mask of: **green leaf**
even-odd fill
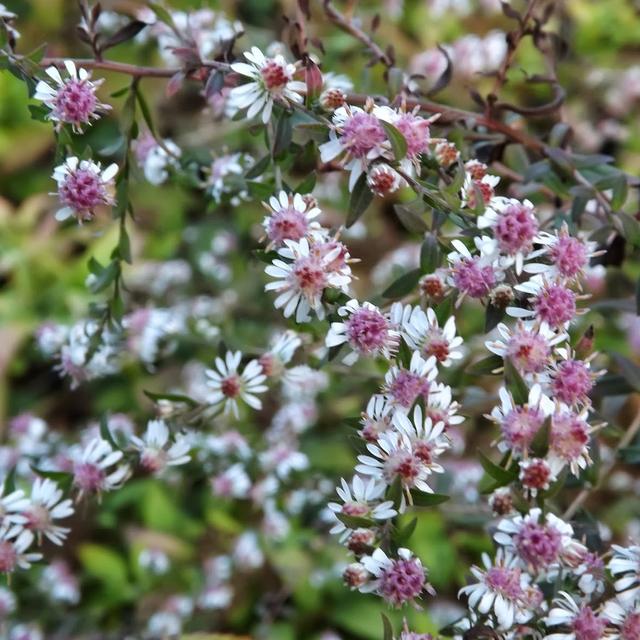
[[[85,571],[91,576],[101,583],[105,599],[118,602],[125,601],[132,597],[132,588],[129,581],[126,563],[120,555],[108,547],[91,543],[83,543],[78,550],[78,557]]]
[[[383,640],[394,640],[393,635],[393,628],[391,623],[387,616],[383,613],[381,613],[381,616],[383,624]]]
[[[619,212],[616,216],[613,217],[613,222],[620,232],[621,231],[625,239],[632,244],[636,246],[640,246],[640,222],[635,218],[623,212]]]
[[[249,179],[253,179],[258,177],[263,174],[270,165],[272,160],[270,155],[266,155],[254,163],[245,173],[245,178]]]
[[[369,188],[366,181],[366,174],[363,173],[357,181],[351,194],[349,205],[349,211],[347,216],[346,225],[347,228],[351,227],[362,215],[367,209],[373,198],[373,194]]]
[[[353,516],[342,513],[335,513],[336,517],[346,526],[350,529],[365,528],[370,528],[374,525],[374,521],[371,519],[357,516]]]
[[[504,362],[505,378],[505,384],[508,390],[511,394],[516,405],[525,405],[528,401],[529,389],[510,359],[507,358]]]
[[[179,394],[157,393],[151,392],[147,390],[143,390],[143,393],[150,399],[155,402],[158,402],[163,400],[175,403],[182,403],[186,404],[191,407],[195,407],[198,406],[198,402],[188,396]]]
[[[405,547],[409,541],[415,530],[417,525],[418,520],[415,516],[407,525],[397,530],[394,536],[394,542],[397,547]]]
[[[312,192],[316,184],[317,179],[317,175],[315,171],[312,171],[295,189],[295,193],[306,194]]]
[[[114,438],[109,428],[107,418],[103,415],[100,420],[100,434],[103,440],[107,441],[115,450],[120,450],[121,448]]]
[[[432,507],[443,503],[449,500],[450,496],[441,494],[412,491],[411,493],[413,505],[415,507]]]
[[[491,461],[482,451],[478,450],[478,453],[481,465],[487,474],[500,483],[504,484],[508,484],[514,480],[517,476],[517,467],[513,470],[506,469]]]
[[[421,200],[417,200],[413,203],[403,204],[394,204],[394,210],[398,218],[402,224],[408,231],[416,233],[424,233],[429,229],[425,219],[421,214],[425,211],[424,205]],[[416,210],[414,203],[416,203],[420,206],[420,210]]]
[[[422,274],[421,269],[414,269],[402,275],[389,286],[382,294],[384,298],[400,298],[412,292],[417,286]]]
[[[54,481],[64,490],[66,490],[71,487],[73,477],[71,473],[58,471],[45,470],[32,466],[31,468],[34,473],[44,478],[50,479]]]
[[[174,26],[173,20],[168,10],[158,3],[149,1],[148,4],[149,6],[154,12],[159,19],[161,21],[173,28]]]
[[[425,238],[421,246],[420,255],[420,267],[423,274],[431,274],[440,266],[441,254],[437,238],[433,234],[429,234]]]
[[[280,158],[284,156],[291,146],[293,130],[290,114],[285,111],[283,111],[277,121],[274,136],[272,153],[274,158]]]
[[[496,354],[493,354],[480,360],[465,369],[466,373],[473,375],[483,375],[492,374],[497,369],[502,369],[504,365],[503,358]]]
[[[155,130],[154,126],[153,121],[149,107],[143,94],[137,86],[135,90],[136,97],[144,120],[150,132],[155,136]]]
[[[390,142],[395,159],[399,162],[405,158],[407,153],[407,142],[405,138],[399,130],[395,126],[390,123],[380,120]]]
[[[106,288],[113,283],[120,273],[120,263],[116,260],[112,260],[101,272],[93,274],[96,276],[89,286],[91,293],[98,293]]]

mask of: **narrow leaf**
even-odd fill
[[[350,198],[349,207],[346,223],[347,228],[351,227],[362,215],[366,210],[373,199],[373,195],[366,182],[366,175],[362,174],[356,183]]]
[[[414,269],[402,275],[385,290],[382,295],[386,298],[400,298],[412,292],[416,287],[422,274],[421,269]]]

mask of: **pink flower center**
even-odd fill
[[[305,213],[299,211],[292,206],[287,208],[273,213],[268,220],[267,229],[267,235],[271,241],[280,244],[286,239],[297,241],[304,237],[307,233],[309,227],[309,223]]]
[[[569,405],[586,401],[593,385],[591,374],[589,369],[584,362],[577,360],[568,360],[560,363],[553,381],[553,389],[557,397],[563,402]]]
[[[103,486],[105,475],[104,471],[94,463],[87,462],[85,463],[77,463],[74,467],[74,483],[81,491],[88,492],[94,492],[100,490]]]
[[[365,158],[367,154],[386,140],[386,134],[382,126],[377,118],[371,114],[363,112],[357,112],[347,119],[343,126],[341,137],[341,143],[351,154],[357,158]]]
[[[425,585],[425,578],[424,571],[421,565],[413,559],[400,559],[394,561],[390,568],[383,573],[380,579],[380,593],[386,601],[395,606],[400,606],[418,597],[421,593]]]
[[[412,406],[419,396],[427,398],[430,385],[429,381],[414,373],[405,369],[400,369],[394,380],[389,386],[387,392],[395,402],[403,407],[408,408]]]
[[[509,447],[520,452],[525,452],[531,444],[536,435],[543,423],[544,418],[541,412],[535,408],[519,407],[514,407],[505,417],[501,425],[502,434]]]
[[[440,277],[434,274],[430,274],[423,277],[420,282],[421,291],[428,296],[437,299],[443,297],[445,289],[444,283]]]
[[[351,345],[360,352],[364,354],[371,354],[383,350],[389,341],[389,321],[376,309],[371,309],[366,307],[362,307],[355,311],[346,322],[346,334]]]
[[[561,276],[568,278],[573,278],[580,274],[587,265],[588,261],[587,247],[580,239],[567,235],[562,234],[552,246],[549,253],[552,261],[556,267]]]
[[[515,543],[518,554],[525,562],[536,568],[548,567],[558,559],[562,544],[562,537],[559,531],[552,527],[531,522],[525,522],[515,537]]]
[[[408,452],[398,451],[391,457],[387,461],[385,465],[385,474],[387,479],[391,484],[396,477],[400,477],[403,483],[408,486],[412,486],[417,478],[420,474],[422,467],[422,463],[418,457]]]
[[[427,150],[429,142],[429,124],[426,120],[411,113],[404,114],[394,123],[396,128],[401,132],[407,143],[407,156],[413,158]]]
[[[379,435],[389,428],[389,419],[374,420],[370,418],[365,418],[364,425],[360,435],[368,442],[377,442]]]
[[[320,296],[326,286],[327,282],[326,274],[322,264],[319,260],[312,257],[300,257],[295,261],[293,269],[293,275],[300,290],[306,297],[312,299]]]
[[[88,123],[95,112],[97,105],[97,100],[95,94],[95,88],[90,82],[74,79],[70,79],[58,90],[54,100],[54,110],[55,114],[61,121],[76,125],[84,123]]]
[[[478,180],[473,180],[468,192],[468,206],[474,209],[477,205],[476,199],[477,195],[476,192],[478,190],[483,204],[490,202],[494,195],[494,188],[489,183]]]
[[[163,450],[146,449],[141,455],[140,459],[140,463],[143,469],[151,473],[155,473],[165,468],[167,463],[167,453]]]
[[[51,523],[51,519],[49,511],[44,507],[42,505],[34,504],[29,511],[24,514],[27,519],[25,527],[34,531],[45,531]]]
[[[507,354],[516,368],[525,373],[538,373],[543,370],[548,361],[550,353],[550,348],[547,341],[541,335],[524,330],[515,330],[510,338],[507,347]]]
[[[505,253],[511,254],[515,254],[521,251],[527,253],[531,251],[534,237],[538,231],[539,225],[531,209],[523,204],[510,204],[500,216],[494,227],[494,233],[501,250]]]
[[[621,629],[621,640],[638,640],[640,637],[640,612],[636,613],[632,613],[628,615]]]
[[[284,88],[290,79],[289,73],[284,65],[272,59],[268,59],[261,70],[261,73],[265,88],[270,92],[276,92],[281,89]]]
[[[95,207],[106,203],[108,199],[106,191],[101,179],[100,175],[90,170],[79,168],[74,171],[70,171],[66,177],[65,181],[60,185],[58,194],[62,204],[71,207],[78,212],[92,212]]]
[[[487,295],[495,285],[496,281],[496,277],[493,268],[489,265],[481,265],[478,258],[462,258],[453,268],[453,278],[455,286],[462,292],[473,298],[481,298]]]
[[[389,193],[393,192],[398,187],[397,178],[392,169],[380,169],[371,172],[368,176],[368,182],[369,186],[374,193],[382,197]]]
[[[551,424],[550,441],[551,450],[566,461],[574,461],[581,457],[585,452],[585,448],[589,440],[589,427],[587,423],[573,413],[568,412],[553,416]]]
[[[360,517],[366,516],[370,510],[368,505],[362,503],[356,502],[346,502],[342,507],[342,512],[346,515]]]
[[[239,396],[241,389],[241,382],[239,376],[235,374],[233,374],[222,380],[220,389],[224,396],[228,398],[235,398]]]
[[[562,285],[558,284],[551,284],[544,288],[537,296],[534,303],[534,309],[537,316],[548,324],[553,328],[557,328],[561,327],[566,323],[572,320],[576,312],[576,298],[574,293]]]
[[[311,250],[311,255],[323,262],[324,257],[338,248],[339,250],[334,258],[323,266],[327,272],[338,272],[344,269],[347,265],[348,248],[343,243],[335,240],[332,241],[314,244]]]
[[[0,572],[7,573],[13,572],[17,564],[18,556],[17,552],[13,544],[8,541],[2,541],[0,544]]]
[[[510,569],[498,566],[489,568],[486,573],[484,580],[485,584],[493,591],[501,594],[508,599],[513,600],[517,600],[521,598],[523,594],[521,586],[521,579],[520,570],[516,569]]]
[[[603,632],[607,625],[607,619],[598,616],[590,607],[586,606],[581,609],[579,613],[572,622],[571,627],[577,640],[600,640],[603,636]]]
[[[434,356],[438,362],[443,362],[447,360],[450,354],[449,341],[444,337],[440,328],[432,328],[428,333],[422,346],[422,353],[427,357]]]
[[[432,464],[433,460],[433,446],[431,443],[424,441],[417,441],[414,445],[415,456],[426,465]]]

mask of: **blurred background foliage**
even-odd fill
[[[94,298],[85,285],[90,256],[106,263],[118,230],[106,216],[86,226],[60,225],[54,219],[51,173],[54,162],[54,141],[50,126],[31,119],[24,84],[8,73],[0,73],[0,420],[27,410],[45,418],[52,427],[68,435],[105,412],[126,412],[142,425],[154,408],[142,391],[170,389],[181,363],[192,357],[208,364],[217,352],[206,340],[186,342],[155,372],[133,364],[120,375],[71,389],[36,351],[31,334],[45,321],[68,323],[85,315]],[[213,498],[195,471],[191,483],[173,485],[150,479],[137,479],[104,500],[97,514],[79,512],[65,554],[82,575],[82,606],[65,614],[69,628],[118,629],[149,615],[164,594],[191,590],[201,579],[198,560],[209,549],[220,548],[252,518],[241,507]],[[625,73],[635,67],[640,75],[640,6],[631,0],[558,0],[554,22],[569,48],[559,67],[560,82],[566,91],[565,117],[575,128],[575,148],[612,154],[618,166],[634,175],[640,168],[640,85],[634,89]],[[341,584],[334,566],[344,560],[341,549],[325,543],[325,534],[302,514],[286,538],[268,548],[269,569],[257,580],[244,576],[234,577],[234,604],[213,626],[225,632],[279,640],[318,638],[324,629],[334,629],[342,638],[380,639],[380,604],[375,597],[350,593]],[[125,282],[140,263],[182,258],[192,262],[218,233],[232,229],[239,243],[229,260],[238,302],[219,328],[228,347],[256,351],[267,342],[268,318],[277,323],[279,315],[262,294],[261,263],[250,258],[257,245],[256,224],[262,217],[259,201],[216,206],[192,184],[153,186],[138,178],[130,192],[137,223],[130,228],[134,261],[125,271]],[[495,29],[510,29],[509,20],[499,13],[478,10],[462,16],[451,10],[436,16],[427,0],[360,2],[358,10],[369,21],[377,11],[384,16],[375,38],[383,44],[393,43],[401,68],[421,52],[471,33],[481,36]],[[241,124],[212,119],[196,86],[187,84],[177,95],[166,97],[164,80],[144,79],[142,85],[162,136],[170,137],[197,160],[229,150],[245,150],[260,158],[262,141]],[[479,535],[472,511],[462,506],[420,513],[411,546],[429,568],[432,584],[453,603],[470,564],[491,547],[488,536]],[[318,426],[305,435],[302,445],[314,472],[335,478],[352,473],[353,457],[343,419],[358,415],[363,399],[377,387],[376,375],[342,376],[326,394]],[[47,43],[47,55],[80,57],[89,55],[74,35],[78,16],[73,0],[4,0],[19,16],[20,50],[26,52]],[[245,23],[247,30],[238,47],[265,46],[281,36],[282,15],[294,12],[294,2],[263,0],[213,2],[170,0],[173,9],[218,8]],[[359,94],[385,91],[379,67],[363,69],[364,58],[360,45],[328,24],[312,1],[312,30],[324,45],[323,68],[350,75]],[[383,255],[415,237],[399,225],[389,202],[379,202],[366,213],[367,238],[347,237],[353,255],[360,257],[358,289],[368,291],[372,285],[365,276]],[[537,105],[548,100],[547,89],[522,83],[523,75],[543,72],[539,52],[524,45],[511,71],[506,92],[514,102]],[[117,139],[122,99],[112,98],[113,112],[85,133],[85,142],[106,162]],[[175,565],[168,577],[155,578],[141,570],[135,558],[149,538],[169,550]],[[474,109],[468,86],[487,91],[491,78],[456,78],[439,98],[462,108]],[[627,334],[612,320],[596,315],[598,349],[628,352]],[[128,43],[109,52],[112,59],[143,64],[159,64],[157,50],[150,44]],[[604,521],[620,533],[639,512],[638,500],[612,505]],[[632,264],[614,276],[609,288],[618,298],[632,291],[640,269]],[[435,631],[446,614],[442,610],[430,613],[410,611],[406,614],[415,631]],[[20,605],[43,624],[60,625],[60,612],[46,610],[36,596]],[[220,295],[226,285],[198,272],[188,289],[203,295]],[[492,436],[486,422],[466,425],[469,451]],[[336,225],[344,221],[347,196],[320,199]],[[481,335],[484,319],[480,311],[463,316],[462,335]],[[103,99],[128,84],[122,75],[99,73],[107,82],[100,92]],[[132,12],[142,3],[104,0],[103,7]],[[478,408],[492,402],[482,388],[474,388]],[[263,424],[244,425],[250,438],[259,438]],[[191,620],[193,630],[211,628],[211,619]],[[292,168],[293,184],[304,179],[307,167]],[[543,118],[531,123],[533,130],[548,131],[550,123]],[[389,613],[398,624],[402,616]]]

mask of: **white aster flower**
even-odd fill
[[[190,459],[189,453],[191,445],[187,437],[179,434],[175,437],[175,441],[171,444],[169,428],[163,420],[150,420],[147,425],[147,429],[142,437],[131,435],[131,443],[139,453],[141,466],[146,470],[152,473],[158,473],[170,466],[175,466],[186,464]]]
[[[243,354],[239,351],[233,352],[227,351],[224,359],[219,357],[215,358],[215,365],[217,370],[209,369],[205,372],[208,378],[208,385],[212,390],[212,395],[208,400],[213,406],[224,402],[225,412],[232,411],[235,417],[239,418],[238,405],[238,399],[241,399],[252,408],[258,410],[262,409],[262,402],[256,395],[266,391],[267,387],[264,383],[266,377],[258,360],[250,360],[240,374],[238,370]]]
[[[91,440],[86,447],[74,456],[73,469],[74,483],[81,495],[88,493],[99,493],[119,488],[126,480],[130,473],[129,465],[117,465],[123,459],[123,452],[119,450],[114,450],[110,443],[98,437]]]
[[[24,511],[28,521],[26,527],[37,534],[41,542],[42,534],[55,544],[61,545],[71,529],[63,527],[54,524],[53,520],[70,517],[74,512],[71,499],[63,499],[63,492],[53,480],[36,478],[32,487],[29,508]]]

